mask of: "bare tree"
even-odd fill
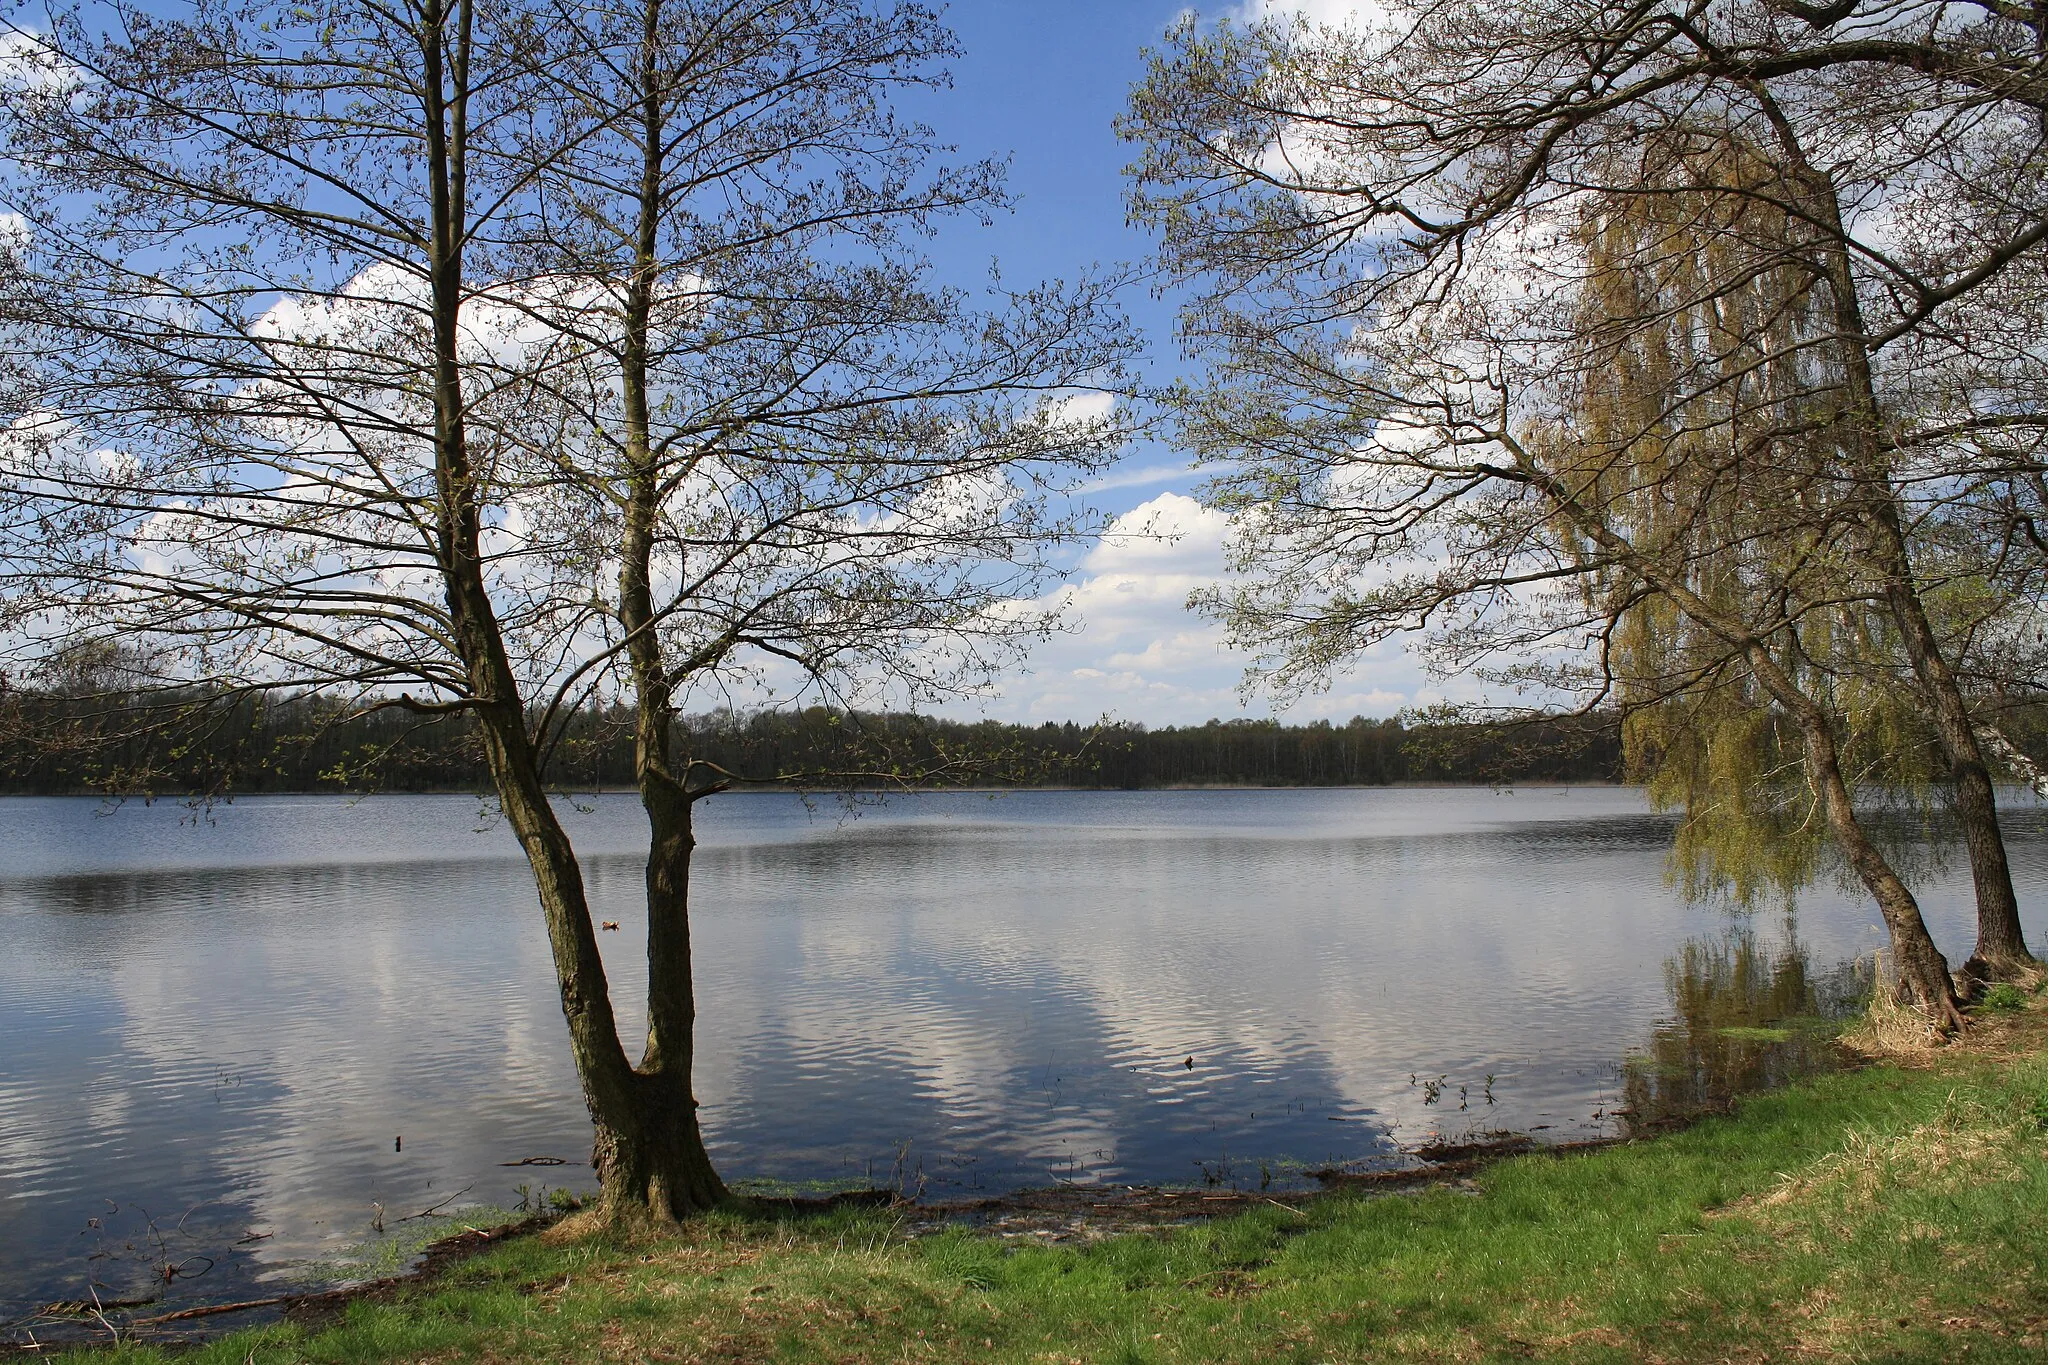
[[[1132,344],[1098,282],[977,299],[932,285],[919,243],[942,220],[1001,206],[992,166],[937,167],[932,133],[890,113],[893,90],[940,80],[952,38],[924,8],[858,0],[650,0],[609,8],[430,0],[398,7],[334,0],[307,6],[199,6],[176,19],[120,8],[107,35],[74,14],[13,36],[35,70],[14,82],[7,207],[27,225],[8,315],[48,353],[8,452],[9,475],[34,524],[6,548],[9,576],[44,605],[13,646],[33,657],[57,631],[146,641],[166,663],[159,685],[351,692],[365,706],[474,717],[503,812],[534,873],[595,1142],[606,1217],[673,1219],[724,1197],[700,1137],[690,1083],[695,1017],[687,911],[691,805],[732,778],[674,749],[674,709],[686,697],[932,696],[978,685],[996,661],[1051,626],[1031,602],[1085,522],[1062,510],[1065,481],[1115,453],[1122,423],[1065,401],[1079,389],[1116,391]],[[637,781],[649,816],[649,1036],[636,1063],[621,1045],[573,842],[549,800],[549,760],[579,706],[622,701],[638,707]]]

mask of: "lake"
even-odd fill
[[[711,1150],[728,1180],[821,1189],[871,1181],[946,1200],[1061,1182],[1304,1185],[1317,1167],[1394,1160],[1402,1146],[1503,1129],[1563,1140],[1617,1132],[1625,1061],[1673,1011],[1666,962],[1744,942],[1824,968],[1881,946],[1878,918],[1864,898],[1827,886],[1750,917],[1683,901],[1663,879],[1669,824],[1627,788],[933,793],[857,810],[780,794],[724,794],[702,804],[693,896],[701,1025],[697,1087]],[[535,1203],[552,1187],[589,1190],[588,1139],[536,901],[511,836],[475,797],[250,798],[207,811],[27,797],[0,801],[0,1317],[11,1321],[52,1300],[161,1295],[165,1305],[244,1297],[432,1208]],[[640,891],[646,827],[632,797],[606,794],[563,809],[584,856],[594,912],[623,928],[601,935],[625,1037],[644,1029]],[[1956,858],[1914,876],[1938,943],[1957,962],[1974,937],[1966,871]],[[2048,828],[2031,805],[2008,822],[2030,940],[2043,941]]]

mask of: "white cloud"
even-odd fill
[[[45,35],[25,28],[11,26],[0,32],[0,89],[32,94],[69,94],[81,84],[80,70],[53,49]]]
[[[1163,492],[1121,516],[1083,561],[1077,575],[1046,602],[1064,604],[1077,629],[1041,644],[1029,659],[1029,669],[1004,677],[987,713],[1014,720],[1091,720],[1103,715],[1150,724],[1198,723],[1214,717],[1272,714],[1266,698],[1242,698],[1237,691],[1249,658],[1229,645],[1224,627],[1186,609],[1190,592],[1228,577],[1223,549],[1230,522],[1224,515],[1178,492]],[[1294,719],[1390,715],[1404,706],[1436,699],[1419,666],[1396,646],[1374,649],[1327,693],[1304,698],[1283,714]]]
[[[1283,18],[1297,15],[1318,26],[1365,28],[1374,27],[1384,22],[1390,8],[1377,0],[1246,0],[1234,10],[1232,17],[1246,23],[1272,18]]]
[[[1047,405],[1051,416],[1056,423],[1082,425],[1104,421],[1114,414],[1118,401],[1117,395],[1108,391],[1088,390],[1064,395]]]
[[[1083,493],[1095,493],[1150,486],[1191,477],[1193,472],[1184,465],[1161,466],[1155,465],[1110,474],[1082,485],[1079,491]]]

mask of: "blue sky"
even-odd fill
[[[1155,45],[1182,7],[1157,0],[1112,0],[1097,4],[1011,0],[964,0],[945,13],[966,52],[953,66],[954,88],[912,107],[965,157],[1007,156],[1016,209],[985,230],[961,222],[934,244],[940,267],[948,277],[979,284],[993,258],[1011,284],[1073,276],[1085,267],[1145,263],[1150,241],[1125,223],[1123,170],[1133,151],[1113,130],[1131,86],[1145,71],[1144,49]],[[1117,486],[1097,495],[1105,511],[1124,512],[1165,487],[1190,488],[1189,476],[1138,485],[1128,480],[1186,466],[1171,448],[1135,450]],[[1153,340],[1153,365],[1169,374],[1179,361],[1172,335],[1173,302],[1132,289],[1123,304]]]
[[[941,277],[967,286],[981,283],[992,259],[1014,286],[1074,275],[1093,266],[1143,265],[1153,243],[1125,222],[1123,170],[1134,154],[1113,127],[1153,48],[1184,9],[1180,0],[960,0],[945,12],[964,50],[952,65],[953,87],[903,100],[903,111],[929,123],[965,159],[1008,157],[1015,208],[986,229],[965,220],[944,226],[931,249]],[[1239,689],[1248,659],[1230,649],[1222,627],[1185,611],[1188,594],[1225,576],[1226,521],[1196,500],[1200,478],[1170,444],[1155,442],[1136,449],[1090,493],[1100,510],[1118,519],[1109,535],[1082,555],[1055,596],[1071,629],[1035,647],[1026,665],[1002,676],[991,696],[942,708],[951,713],[1024,721],[1119,719],[1158,725],[1277,713],[1271,698]],[[1434,697],[1418,668],[1396,648],[1382,648],[1327,690],[1278,712],[1293,720],[1385,715]],[[1164,380],[1182,366],[1173,334],[1173,301],[1133,289],[1124,303],[1150,340],[1152,378]],[[1229,0],[1202,15],[1243,14],[1246,6],[1303,8],[1323,19],[1372,0]]]
[[[974,279],[993,256],[1012,283],[1073,274],[1089,264],[1144,261],[1151,242],[1125,224],[1122,171],[1132,155],[1112,127],[1144,65],[1144,48],[1155,46],[1184,6],[1155,0],[962,0],[946,13],[966,52],[954,65],[954,89],[912,108],[965,156],[1008,155],[1016,210],[989,229],[945,232],[934,253],[947,276]],[[1111,538],[1088,554],[1063,590],[1079,630],[1038,646],[1027,668],[1002,678],[999,696],[982,706],[948,709],[1018,720],[1091,720],[1105,715],[1157,725],[1276,713],[1269,699],[1237,692],[1246,659],[1229,649],[1220,628],[1183,610],[1188,591],[1223,575],[1224,520],[1189,497],[1199,481],[1176,450],[1157,445],[1135,450],[1095,497],[1103,510],[1177,535],[1176,539]],[[1384,715],[1433,696],[1416,666],[1396,650],[1380,650],[1322,695],[1304,699],[1283,713],[1290,719]],[[1172,303],[1136,291],[1125,304],[1151,337],[1153,373],[1168,376],[1181,364],[1172,336]],[[1341,7],[1325,0],[1313,8],[1326,13]],[[1205,16],[1235,11],[1235,6],[1215,6]]]

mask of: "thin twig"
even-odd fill
[[[409,1221],[433,1216],[439,1209],[473,1189],[473,1184],[457,1191],[425,1209],[417,1213],[405,1216],[395,1221]]]

